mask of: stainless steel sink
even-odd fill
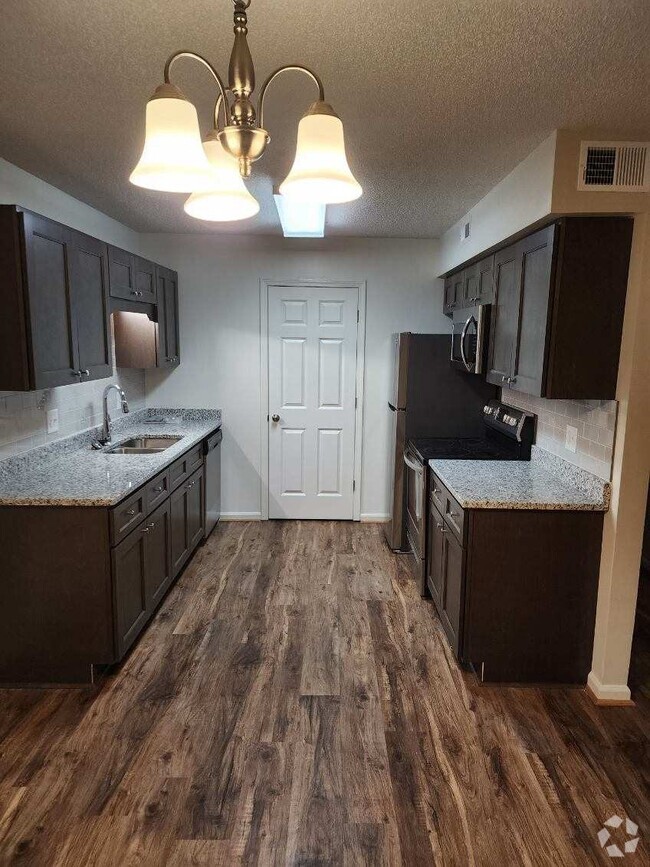
[[[152,436],[142,436],[128,439],[110,448],[105,449],[105,453],[116,454],[142,454],[162,452],[183,438],[180,436],[158,437]]]

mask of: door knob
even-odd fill
[[[276,423],[280,421],[280,416],[277,414],[273,414],[271,417],[272,421],[275,423]]]

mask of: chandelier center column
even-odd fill
[[[235,37],[229,64],[229,88],[235,98],[231,109],[232,125],[242,127],[254,127],[256,122],[256,112],[250,98],[255,86],[255,75],[253,62],[247,40],[247,15],[246,10],[249,4],[246,0],[235,0],[234,23],[233,29]]]

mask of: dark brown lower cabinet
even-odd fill
[[[0,539],[7,540],[2,552],[0,618],[0,684],[92,683],[97,668],[119,662],[152,617],[165,594],[204,536],[205,524],[204,476],[201,445],[193,447],[128,497],[113,507],[26,506],[0,506]],[[178,487],[169,495],[172,478]]]
[[[603,513],[585,511],[461,509],[432,472],[431,484],[446,495],[445,516],[429,501],[427,585],[450,645],[460,662],[475,671],[482,681],[496,682],[585,684],[591,665],[603,521]]]
[[[149,517],[113,550],[113,580],[116,620],[116,640],[119,656],[123,655],[133,642],[150,618],[172,580],[171,561],[170,505],[167,501]]]
[[[204,472],[201,466],[189,479],[173,492],[170,499],[171,505],[171,532],[172,574],[176,576],[201,540],[203,536],[205,527],[204,510]]]

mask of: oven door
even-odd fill
[[[407,449],[404,454],[406,489],[406,527],[409,540],[409,547],[418,558],[425,558],[425,549],[425,468],[421,461],[411,452]]]
[[[451,364],[466,373],[482,373],[485,344],[487,313],[488,308],[485,304],[477,307],[454,311],[451,350]]]

